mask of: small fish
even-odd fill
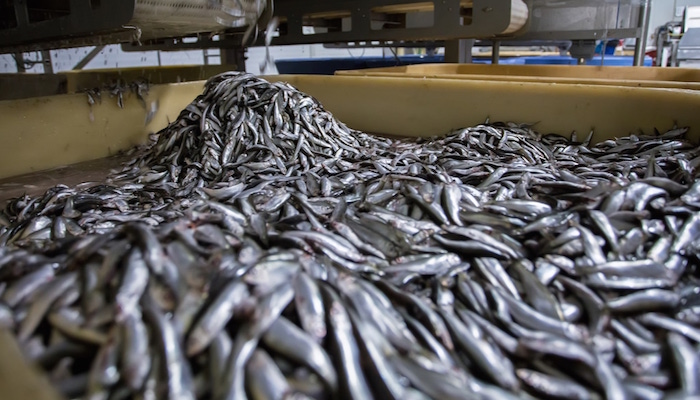
[[[0,209],[0,327],[14,336],[24,357],[43,373],[58,392],[70,398],[110,399],[385,398],[389,399],[642,398],[686,398],[697,396],[700,290],[696,276],[700,221],[700,149],[686,137],[687,127],[592,141],[597,136],[542,134],[531,124],[487,122],[424,138],[389,138],[357,131],[337,120],[318,100],[284,82],[270,82],[250,74],[230,71],[209,78],[200,94],[146,144],[125,152],[125,161],[104,180],[69,186],[61,184],[12,199]],[[123,107],[131,92],[145,110],[147,125],[159,106],[147,100],[148,81],[139,79],[131,83],[116,81],[89,93],[91,108],[104,88]],[[259,32],[255,24],[265,2],[241,2],[239,12],[216,1],[207,4],[228,26],[247,25],[244,42]],[[264,36],[268,43],[279,26],[273,18]]]
[[[203,351],[222,330],[235,313],[248,312],[246,311],[250,306],[248,300],[249,292],[245,284],[239,281],[232,281],[221,290],[194,324],[186,342],[186,355],[193,356]]]
[[[338,372],[340,388],[341,392],[354,398],[370,399],[374,398],[360,363],[360,357],[358,345],[353,335],[351,321],[347,311],[342,304],[338,295],[325,285],[321,287],[329,323],[329,341],[333,354],[336,355],[335,367]]]
[[[141,255],[140,251],[136,249],[132,249],[126,259],[124,272],[121,283],[115,298],[117,309],[118,318],[122,318],[127,315],[139,314],[138,305],[148,283],[149,277],[149,271],[147,266]]]
[[[56,299],[72,287],[77,282],[77,274],[73,273],[71,274],[65,274],[51,281],[48,285],[37,297],[28,309],[25,317],[20,321],[19,325],[18,338],[23,341],[28,340],[40,323]]]
[[[291,392],[289,385],[284,376],[270,356],[259,348],[252,353],[246,367],[246,376],[247,386],[252,399],[281,399],[289,396]]]
[[[308,333],[319,343],[323,341],[327,333],[327,328],[324,307],[320,289],[315,281],[307,273],[301,272],[294,277],[293,283],[295,292],[295,303],[302,328]]]
[[[672,353],[677,375],[681,385],[682,391],[687,395],[696,395],[700,394],[700,388],[698,384],[698,374],[700,374],[700,360],[698,357],[697,352],[694,348],[683,335],[675,332],[669,332],[667,340],[668,346]]]
[[[512,362],[508,359],[499,357],[490,343],[482,338],[477,337],[459,321],[448,313],[443,311],[441,314],[450,330],[457,345],[461,347],[468,355],[470,359],[483,369],[490,379],[502,387],[511,390],[517,390],[519,386]]]
[[[673,309],[680,303],[680,295],[670,290],[656,289],[647,289],[649,290],[640,291],[608,301],[606,306],[614,312],[635,312],[652,311],[668,309]]]
[[[145,325],[140,316],[131,314],[122,322],[122,336],[124,341],[121,347],[121,362],[123,378],[130,389],[136,391],[142,388],[146,380],[151,367],[151,360],[149,356],[149,336]]]
[[[322,378],[331,392],[335,392],[338,388],[338,380],[336,372],[330,358],[323,348],[317,343],[306,333],[284,318],[285,317],[281,317],[271,325],[267,332],[263,335],[262,340],[272,351],[285,356],[294,361],[308,367]]]
[[[529,387],[544,395],[555,398],[568,399],[576,399],[583,400],[592,398],[591,394],[587,389],[571,380],[547,375],[533,370],[523,369],[517,369],[516,373],[519,379]]]

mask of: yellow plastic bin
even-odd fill
[[[141,67],[117,69],[100,69],[67,71],[54,74],[20,74],[14,73],[0,74],[0,100],[10,100],[74,93],[87,89],[99,88],[120,80],[125,85],[140,79],[145,79],[152,84],[161,84],[198,81],[235,68],[231,65],[194,65],[192,66],[175,66]]]
[[[472,64],[420,64],[416,65],[344,71],[337,71],[335,75],[429,78],[446,79],[482,80],[514,82],[551,83],[592,85],[646,87],[685,89],[700,90],[700,69],[682,68],[623,67],[575,66],[553,65],[542,66],[538,65],[494,65]]]
[[[353,128],[377,134],[407,137],[440,135],[457,128],[479,124],[486,120],[536,123],[537,131],[569,135],[573,130],[585,134],[594,129],[594,142],[638,132],[669,129],[675,124],[691,127],[690,135],[700,139],[700,91],[649,87],[620,87],[508,81],[362,76],[309,76],[279,75],[266,78],[272,81],[286,81],[315,97],[332,113]],[[150,123],[145,124],[146,111],[133,97],[127,97],[124,109],[118,108],[114,99],[104,98],[101,104],[89,107],[85,94],[70,94],[0,102],[0,178],[106,157],[145,141],[149,133],[157,131],[176,119],[180,111],[202,91],[204,81],[152,86],[147,101],[158,101],[159,107]]]
[[[690,135],[697,142],[700,137],[700,91],[649,87],[620,87],[509,81],[362,76],[280,76],[267,77],[272,81],[286,81],[316,98],[338,118],[353,128],[379,134],[397,136],[430,136],[444,134],[453,129],[481,123],[487,118],[497,121],[537,122],[538,131],[567,134],[574,130],[583,133],[595,129],[594,142],[643,130],[650,132],[655,127],[662,131],[676,124],[691,127]],[[145,141],[149,133],[161,129],[202,91],[204,81],[157,86],[150,91],[148,101],[159,101],[160,107],[153,120],[144,125],[145,110],[134,99],[127,99],[124,109],[118,108],[115,101],[105,101],[90,108],[84,94],[70,94],[0,102],[0,176],[5,178],[27,173],[105,157]],[[13,336],[0,330],[0,391],[4,398],[45,400],[57,398],[44,379],[35,374],[21,356]],[[51,184],[62,183],[55,170],[39,173]]]

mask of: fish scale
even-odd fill
[[[72,398],[102,397],[261,398],[272,396],[303,398],[531,398],[535,396],[581,398],[660,398],[665,395],[696,396],[700,362],[694,349],[700,340],[697,269],[700,204],[696,166],[700,164],[700,150],[684,139],[687,128],[677,128],[660,135],[621,137],[591,145],[590,133],[582,143],[556,134],[542,135],[526,125],[488,122],[431,138],[396,140],[353,130],[334,118],[317,100],[283,82],[271,83],[247,73],[227,72],[208,79],[202,94],[103,183],[70,187],[60,184],[35,197],[23,196],[9,202],[0,215],[0,325],[13,331],[28,358],[45,350],[52,360],[33,356],[56,388]],[[312,348],[314,356],[303,361],[303,347]]]

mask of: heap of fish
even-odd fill
[[[13,331],[28,361],[44,370],[57,389],[69,398],[104,399],[338,399],[506,399],[510,398],[629,399],[689,398],[700,395],[700,285],[697,274],[700,227],[700,150],[683,139],[687,129],[610,140],[591,146],[589,140],[539,134],[526,125],[484,124],[430,139],[394,140],[349,130],[311,97],[286,84],[268,82],[248,74],[226,73],[208,80],[204,92],[107,182],[50,188],[43,196],[18,198],[6,205],[0,221],[0,327]]]

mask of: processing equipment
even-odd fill
[[[12,53],[99,44],[121,43],[126,51],[199,49],[208,48],[238,49],[264,44],[262,32],[274,16],[280,22],[271,45],[322,43],[356,46],[381,46],[400,47],[423,42],[441,45],[463,39],[488,39],[497,45],[502,41],[562,40],[571,41],[571,54],[579,59],[592,58],[596,40],[638,38],[636,65],[642,62],[649,12],[648,0],[594,1],[570,0],[553,2],[544,0],[338,0],[321,2],[301,0],[90,0],[3,0],[0,4],[0,53]]]

